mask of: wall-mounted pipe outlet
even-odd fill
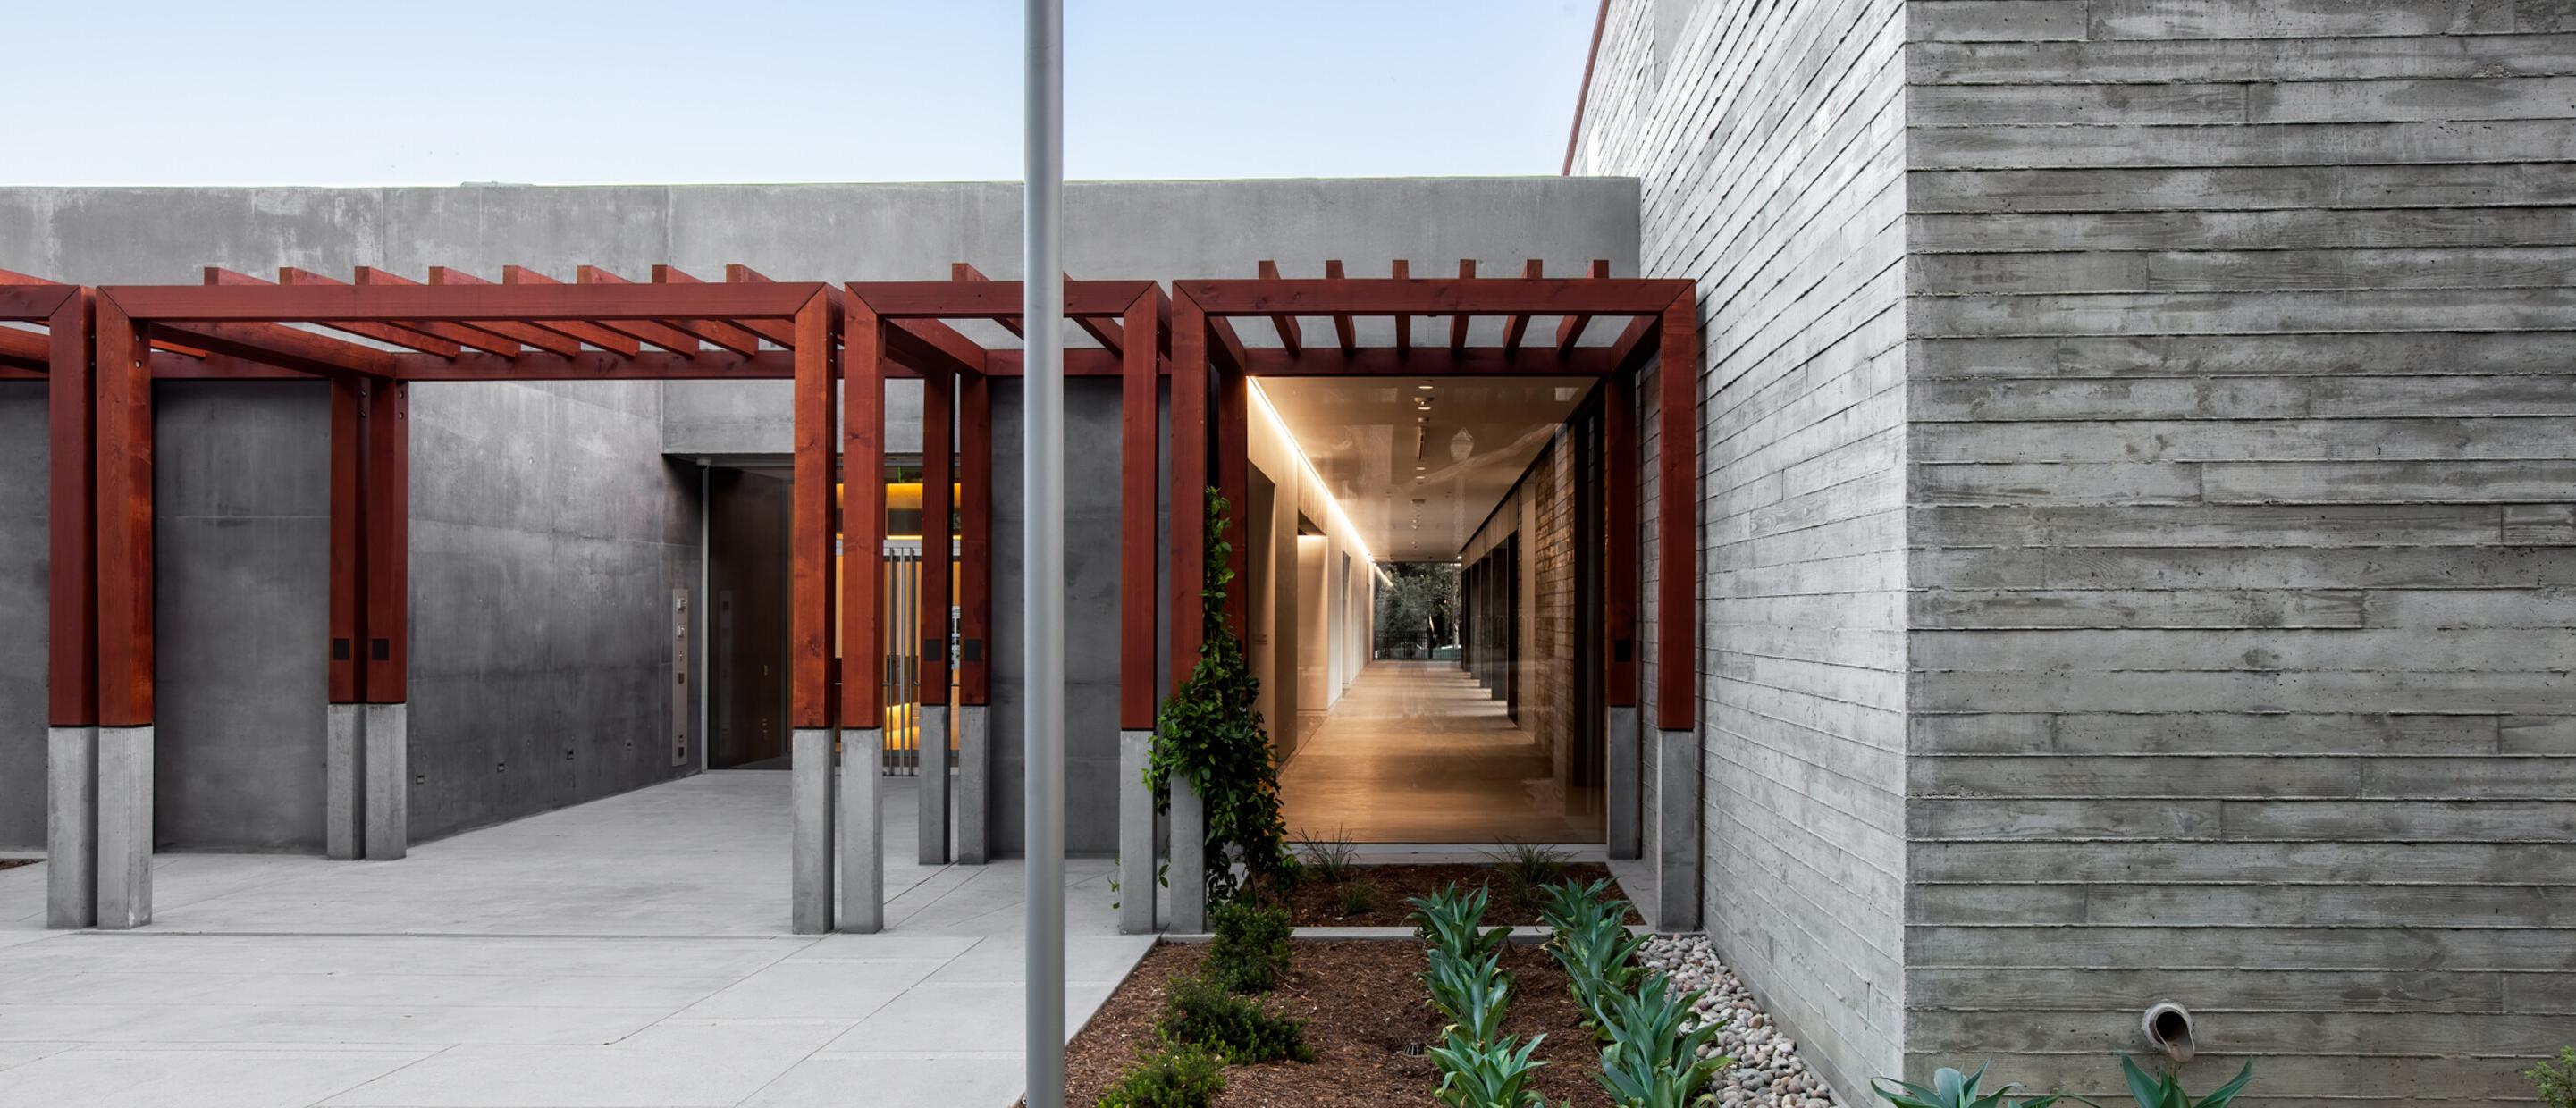
[[[2195,1054],[2193,1017],[2182,1005],[2164,1000],[2148,1008],[2143,1015],[2141,1027],[2144,1036],[2153,1048],[2176,1063],[2189,1062]]]

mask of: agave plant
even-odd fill
[[[2131,1095],[2141,1108],[2226,1108],[2253,1079],[2253,1068],[2250,1061],[2236,1077],[2204,1097],[2193,1099],[2182,1087],[2178,1076],[2169,1072],[2159,1077],[2152,1077],[2129,1058],[2122,1057],[2122,1069]]]
[[[1548,1064],[1531,1057],[1546,1036],[1539,1035],[1522,1044],[1510,1037],[1488,1044],[1473,1043],[1453,1029],[1443,1045],[1431,1047],[1428,1052],[1443,1071],[1434,1095],[1448,1108],[1546,1108],[1545,1096],[1530,1086],[1536,1070]]]
[[[1550,941],[1551,951],[1568,976],[1570,990],[1579,1007],[1587,1014],[1587,1022],[1599,1033],[1606,1028],[1604,1005],[1610,996],[1631,991],[1643,973],[1634,963],[1634,956],[1647,940],[1631,933],[1618,918],[1601,918]]]
[[[1667,974],[1655,973],[1637,991],[1613,993],[1603,999],[1604,1032],[1610,1037],[1614,1049],[1623,1049],[1648,1066],[1661,1069],[1684,1067],[1697,1060],[1699,1050],[1715,1038],[1724,1021],[1715,1019],[1690,1028],[1695,1004],[1706,994],[1697,991],[1675,996]]]
[[[1431,997],[1430,1004],[1450,1022],[1450,1031],[1463,1032],[1470,1043],[1489,1044],[1497,1040],[1509,1000],[1510,977],[1502,971],[1498,953],[1474,960],[1435,947],[1429,954],[1429,969],[1422,977]]]
[[[2006,1098],[2019,1093],[2020,1083],[2009,1083],[1992,1093],[1983,1093],[1979,1087],[1989,1065],[1981,1065],[1975,1073],[1964,1075],[1956,1069],[1944,1067],[1938,1070],[1931,1087],[1898,1080],[1898,1090],[1892,1091],[1873,1081],[1873,1089],[1877,1095],[1900,1108],[2045,1108],[2065,1098],[2056,1094],[2010,1101]]]
[[[1433,946],[1458,955],[1478,958],[1499,950],[1508,937],[1509,928],[1482,929],[1482,921],[1489,903],[1489,895],[1481,885],[1472,893],[1462,894],[1455,882],[1428,896],[1408,899],[1416,910],[1409,916],[1416,926],[1416,933]]]
[[[1543,886],[1540,892],[1542,920],[1555,932],[1563,934],[1604,916],[1624,919],[1629,905],[1627,901],[1605,898],[1612,880],[1605,878],[1586,884],[1579,884],[1570,880]]]

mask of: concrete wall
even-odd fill
[[[546,810],[672,777],[667,749],[669,588],[695,582],[695,474],[669,471],[661,459],[661,389],[651,384],[416,385],[413,400],[412,832],[420,839]],[[182,383],[158,385],[159,844],[164,848],[320,851],[327,400],[318,389],[291,385]],[[568,275],[578,260],[637,274],[662,257],[660,189],[0,189],[0,267],[83,283],[195,282],[202,264],[265,274],[287,264],[339,274],[364,263],[414,275],[441,263],[492,276],[507,261]],[[42,603],[35,604],[32,665],[9,664],[0,694],[10,749],[41,740]],[[0,844],[40,844],[41,772],[0,785]],[[43,520],[0,513],[0,552],[43,551]],[[41,466],[24,471],[41,498]],[[17,581],[23,560],[0,572]]]
[[[1702,510],[1698,521],[1657,520],[1652,464],[1643,469],[1647,546],[1663,526],[1698,526],[1706,576],[1702,589],[1703,923],[1723,954],[1851,1103],[1865,1099],[1867,1078],[1898,1069],[1903,1027],[1905,654],[1900,622],[1905,581],[1901,115],[1903,22],[1897,0],[1795,0],[1767,5],[1613,2],[1595,66],[1575,170],[1642,178],[1642,274],[1698,280],[1705,349],[1701,396]],[[1652,558],[1644,576],[1649,690],[1660,623]],[[1648,459],[1661,455],[1654,374],[1647,375],[1642,433]]]
[[[1713,936],[1851,1103],[1870,1075],[1994,1057],[2004,1078],[2109,1093],[2108,1055],[2138,1051],[2138,1011],[2168,997],[2203,1013],[2195,1089],[2254,1059],[2261,1104],[2527,1102],[2517,1061],[2576,1039],[2576,718],[2576,623],[2570,276],[2576,272],[2570,21],[2560,7],[2421,0],[2345,5],[2078,0],[1812,0],[1763,6],[1613,0],[1576,167],[1642,177],[1645,273],[1700,278],[1712,373],[1705,385],[1708,919]]]
[[[45,839],[47,699],[46,695],[48,486],[42,478],[48,453],[46,386],[44,382],[0,381],[0,474],[23,475],[0,481],[0,849],[40,848]]]
[[[1907,212],[1913,525],[1909,1065],[1995,1053],[2014,1078],[2103,1091],[2102,1055],[2131,1046],[2139,1009],[2164,996],[2209,1013],[2195,1088],[2253,1058],[2266,1104],[2390,1096],[2411,1104],[2529,1102],[2515,1061],[2576,1039],[2576,526],[2576,206],[2575,20],[2564,6],[2392,0],[2370,5],[1910,3]]]

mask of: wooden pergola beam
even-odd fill
[[[1528,328],[1531,316],[1529,312],[1514,312],[1506,318],[1502,345],[1507,355],[1517,351]],[[1524,265],[1523,280],[1539,280],[1543,275],[1543,264],[1541,259],[1527,259]]]
[[[452,357],[466,349],[509,356],[517,354],[521,348],[517,342],[495,338],[488,333],[455,324],[435,322],[410,322],[396,323],[380,322],[366,324],[366,331],[353,327],[333,328],[422,352]],[[362,282],[342,282],[335,278],[295,267],[281,267],[276,285],[291,287],[349,287]],[[388,281],[364,282],[380,287],[396,284]]]
[[[1468,312],[1461,310],[1452,315],[1450,335],[1450,346],[1453,351],[1464,349],[1471,316]],[[1476,270],[1476,263],[1474,259],[1461,259],[1459,266],[1459,277],[1462,281],[1474,278]]]
[[[1284,311],[1300,315],[1327,315],[1343,311],[1362,316],[1422,315],[1505,316],[1517,313],[1539,315],[1581,313],[1608,316],[1653,315],[1692,286],[1688,279],[1632,278],[1479,278],[1464,276],[1454,279],[1376,279],[1251,281],[1245,280],[1193,280],[1176,282],[1175,291],[1187,291],[1209,317],[1269,316]],[[1473,269],[1470,260],[1461,269]]]
[[[566,357],[578,355],[583,344],[628,357],[641,353],[638,338],[599,325],[569,320],[532,321],[526,325],[526,330],[552,337],[546,342],[530,341],[529,345]],[[433,285],[489,285],[495,282],[449,267],[432,265],[427,272],[427,283]],[[569,348],[557,345],[555,339],[569,340]],[[519,326],[495,323],[495,328]],[[505,281],[509,273],[510,266],[504,270]]]
[[[990,278],[970,263],[959,261],[951,264],[951,280],[961,282],[989,282]],[[1015,337],[1025,338],[1024,322],[1020,315],[1002,316],[993,320]]]
[[[748,326],[709,319],[671,319],[662,324],[724,349],[747,355],[758,351],[765,337],[784,347],[791,336],[776,330],[756,330]],[[649,271],[650,282],[659,285],[706,283],[675,266],[657,263]],[[614,277],[598,270],[603,277]]]
[[[134,317],[160,322],[303,322],[330,325],[342,322],[474,322],[491,320],[574,319],[595,321],[676,319],[791,319],[803,303],[824,288],[816,282],[770,284],[631,285],[609,290],[585,285],[389,286],[321,285],[257,287],[109,286],[101,292],[117,297]]]
[[[627,321],[599,321],[595,326],[675,354],[693,357],[703,350],[700,340],[706,336],[699,330],[677,324],[685,321],[671,322],[631,320]],[[596,266],[581,265],[576,267],[575,285],[625,285],[633,282]],[[502,282],[506,285],[561,285],[560,281],[525,267],[504,266]],[[757,339],[749,339],[733,352],[747,356],[758,349]]]
[[[526,323],[493,321],[484,323],[454,325],[465,333],[487,337],[493,343],[492,352],[516,355],[523,346],[562,356],[577,354],[581,348],[581,342]],[[378,268],[361,266],[354,271],[354,283],[364,285],[417,286],[424,284]],[[429,284],[475,285],[491,283],[476,281],[433,281]]]
[[[1554,345],[1558,354],[1562,356],[1575,348],[1593,316],[1586,313],[1572,313],[1561,317]],[[1588,275],[1590,279],[1608,280],[1610,265],[1606,259],[1597,259],[1591,262]]]
[[[1410,353],[1412,318],[1410,314],[1398,312],[1394,316],[1395,348],[1399,359]],[[1409,262],[1405,259],[1396,259],[1391,264],[1391,280],[1402,281],[1409,279]]]
[[[1301,326],[1293,313],[1271,313],[1270,317],[1282,347],[1293,354],[1301,349]],[[1279,268],[1274,260],[1264,259],[1258,262],[1258,271],[1260,279],[1266,282],[1277,282],[1281,280]]]
[[[1346,312],[1333,314],[1331,318],[1338,346],[1346,358],[1355,351],[1355,328],[1353,316]],[[1343,264],[1339,259],[1328,259],[1325,264],[1325,275],[1327,280],[1342,280],[1345,276]]]

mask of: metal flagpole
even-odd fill
[[[1026,27],[1023,311],[1026,348],[1024,376],[1024,585],[1026,932],[1026,1102],[1029,1108],[1062,1108],[1064,1093],[1064,677],[1062,272],[1058,223],[1062,186],[1062,0],[1026,0]]]

